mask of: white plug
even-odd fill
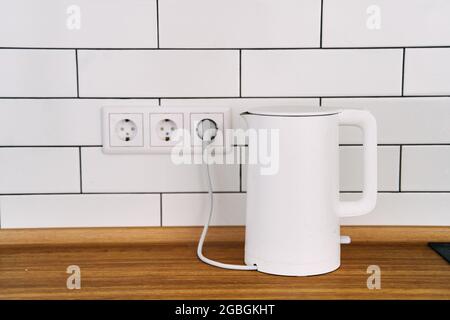
[[[218,130],[218,128],[217,124],[214,120],[210,119],[204,119],[200,121],[199,121],[196,128],[196,132],[198,136],[203,142],[204,143],[208,144],[212,142],[215,138],[217,134]]]

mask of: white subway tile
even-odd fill
[[[218,0],[214,1],[206,0],[163,0],[159,2],[160,22],[160,43],[163,48],[171,47],[192,48],[198,47],[207,48],[237,48],[242,47],[246,48],[261,47],[318,47],[320,43],[320,21],[321,7],[320,0],[285,0],[281,1],[265,0]]]
[[[0,96],[7,97],[75,97],[77,93],[76,70],[75,50],[33,50],[11,49],[0,49]]]
[[[29,193],[55,193],[76,192],[80,192],[79,154],[78,148],[0,148],[0,194]]]
[[[429,97],[427,98],[358,98],[348,99],[344,98],[330,99],[322,99],[322,106],[327,107],[366,109],[376,117],[378,130],[378,143],[385,144],[418,143],[450,143],[450,128],[449,124],[450,114],[450,98],[444,97]],[[360,130],[352,127],[342,127],[340,143],[362,143],[362,136]]]
[[[392,46],[396,47],[409,46],[433,46],[448,45],[450,41],[450,2],[446,0],[364,0],[324,0],[323,19],[323,47],[359,47]]]
[[[143,155],[128,155],[104,154],[99,147],[82,148],[83,192],[185,192],[208,191],[207,177],[204,165],[198,164],[175,164],[172,160],[170,155],[161,154]],[[239,191],[239,164],[233,164],[211,164],[211,175],[214,191]],[[239,158],[238,151],[233,157]]]
[[[340,148],[340,191],[358,191],[362,190],[363,182],[363,156],[362,147],[356,146],[344,146]],[[382,146],[378,148],[378,191],[398,191],[399,187],[399,147],[395,146]]]
[[[205,106],[213,108],[216,107],[227,107],[231,108],[232,126],[233,129],[242,129],[246,130],[247,126],[243,117],[240,116],[241,113],[255,107],[266,106],[315,106],[319,107],[319,99],[317,98],[252,98],[229,98],[225,99],[161,99],[161,106],[186,106],[186,108],[194,106]],[[236,133],[237,138],[235,140],[237,144],[244,144],[246,137]]]
[[[405,63],[404,88],[404,95],[450,95],[450,48],[428,48],[426,49],[406,49]],[[450,34],[450,29],[446,32]]]
[[[162,209],[163,207],[163,226],[193,226],[204,225],[208,218],[209,210],[209,194],[163,194]],[[214,206],[213,217],[211,225],[245,225],[245,194],[239,193],[228,194],[224,193],[214,194]]]
[[[0,37],[2,41],[2,46],[13,47],[91,47],[95,48],[106,47],[157,47],[157,24],[156,1],[152,0],[143,1],[139,0],[79,0],[75,1],[69,0],[16,0],[14,1],[3,1],[0,7]]]
[[[450,191],[450,146],[404,146],[402,154],[402,191]]]
[[[376,225],[421,226],[450,226],[450,215],[449,211],[450,205],[450,193],[379,193],[378,195],[376,208],[371,213],[357,217],[341,218],[341,224],[346,225]],[[361,195],[359,194],[342,194],[341,199],[346,201],[358,199]]]
[[[195,96],[218,97],[239,96],[239,52],[228,50],[224,51],[210,50],[94,50],[80,50],[78,54],[79,60],[80,96],[87,97],[187,97]]]
[[[380,95],[401,95],[402,78],[402,49],[326,50],[314,50],[243,50],[242,55],[242,96],[328,96],[369,95],[373,96]]]
[[[104,195],[83,195],[43,195],[21,196],[6,196],[0,197],[1,226],[3,229],[10,228],[56,228],[61,227],[65,228],[82,227],[121,227],[144,226],[160,226],[160,195],[138,194]]]
[[[450,226],[450,215],[448,211],[450,204],[450,194],[424,193],[420,194],[402,193],[379,193],[376,208],[371,213],[358,217],[342,218],[340,222],[344,225],[414,225],[437,226]],[[163,194],[163,226],[182,226],[203,225],[208,214],[208,199],[207,194]],[[245,194],[215,194],[213,225],[238,225],[245,224]],[[361,195],[352,193],[347,194],[343,193],[340,198],[345,201],[358,199]]]
[[[340,191],[361,191],[363,183],[363,158],[362,147],[356,146],[340,146]],[[399,147],[395,146],[380,146],[378,149],[378,191],[398,191],[399,181]],[[242,190],[246,192],[247,180],[247,165],[242,165]],[[248,157],[248,148],[243,147],[243,153],[242,154]],[[248,163],[247,158],[244,163]]]
[[[154,99],[123,100],[97,99],[0,99],[0,145],[7,146],[26,146],[43,145],[47,146],[70,145],[102,145],[101,124],[101,107],[107,106],[157,105],[158,101]]]

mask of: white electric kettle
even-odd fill
[[[362,215],[370,212],[376,204],[377,190],[377,135],[375,118],[367,111],[359,110],[346,110],[294,107],[260,107],[241,114],[247,122],[249,130],[258,133],[256,139],[249,138],[249,157],[256,154],[265,142],[261,142],[261,137],[269,137],[270,153],[275,154],[272,158],[272,170],[267,170],[267,163],[249,161],[247,177],[247,204],[245,254],[245,263],[262,272],[279,275],[300,276],[323,274],[337,269],[340,265],[340,227],[339,218]],[[339,153],[338,130],[339,126],[355,126],[363,129],[364,171],[363,191],[359,201],[339,201]]]

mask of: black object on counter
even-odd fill
[[[449,263],[450,263],[450,243],[442,243],[432,242],[427,244],[443,258]]]

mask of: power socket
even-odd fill
[[[217,133],[214,139],[211,141],[210,146],[223,147],[224,145],[224,114],[217,112],[213,112],[209,113],[190,113],[190,122],[191,126],[190,127],[192,146],[197,150],[198,148],[203,146],[203,141],[197,132],[198,125],[202,120],[206,120],[208,119],[213,121],[217,126]]]
[[[184,121],[184,113],[150,113],[150,147],[171,147],[177,145],[183,137]]]
[[[108,132],[109,136],[109,145],[112,147],[144,147],[144,132],[143,117],[143,113],[110,113],[108,118],[109,122],[109,128]]]
[[[209,119],[217,123],[217,134],[209,145],[216,154],[229,152],[232,148],[232,139],[227,137],[225,131],[231,128],[231,113],[230,108],[222,107],[210,107],[206,106],[200,107],[185,106],[169,107],[141,106],[119,106],[109,107],[105,106],[103,110],[103,152],[108,153],[144,153],[169,154],[176,148],[182,148],[184,153],[201,153],[203,149],[203,142],[196,130],[198,125],[202,120]]]

